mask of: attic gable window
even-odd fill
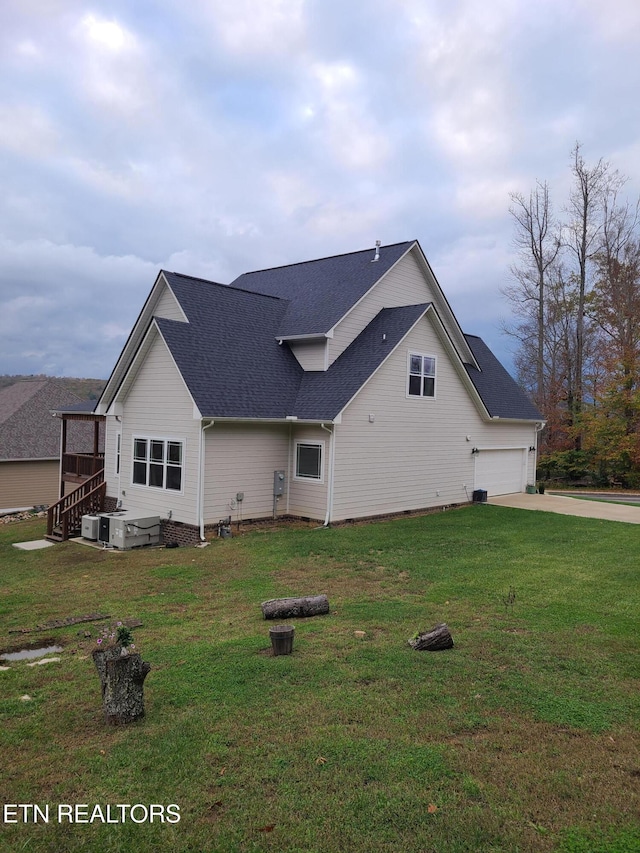
[[[436,356],[414,353],[408,353],[408,368],[407,395],[411,397],[424,397],[435,398]]]
[[[182,490],[183,442],[176,440],[134,437],[132,484],[180,492]]]

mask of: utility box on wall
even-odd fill
[[[273,495],[277,497],[283,496],[285,488],[286,481],[285,476],[285,472],[281,470],[274,471],[274,476]]]

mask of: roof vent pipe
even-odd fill
[[[380,250],[381,242],[380,240],[376,240],[375,245],[376,246],[374,258],[373,258],[372,262],[375,262],[379,260],[380,254]]]

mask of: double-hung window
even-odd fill
[[[182,491],[183,463],[183,442],[175,440],[135,437],[133,452],[133,471],[132,480],[133,484],[174,491]]]
[[[435,398],[436,363],[435,356],[416,353],[409,353],[408,358],[408,368],[407,395],[411,397],[424,397]]]

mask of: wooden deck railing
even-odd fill
[[[63,476],[70,476],[78,478],[88,478],[100,472],[104,467],[104,453],[100,453],[96,455],[88,453],[63,453],[62,458],[62,470]]]
[[[59,541],[64,541],[81,532],[82,516],[86,514],[92,514],[103,510],[106,491],[106,484],[104,480],[104,470],[103,468],[77,488],[49,507],[47,521],[47,538]]]

